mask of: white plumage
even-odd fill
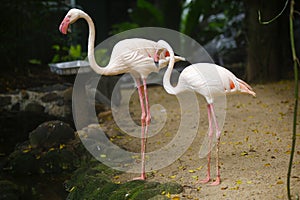
[[[87,21],[89,29],[88,46],[88,60],[91,67],[96,73],[104,75],[116,75],[126,73],[130,73],[133,77],[137,85],[139,96],[142,111],[141,122],[141,160],[142,165],[141,176],[137,179],[146,179],[145,170],[145,154],[147,131],[151,120],[150,109],[146,84],[146,77],[152,72],[158,72],[160,68],[167,66],[169,59],[167,50],[156,42],[150,40],[139,38],[126,39],[118,42],[113,48],[109,63],[106,67],[99,66],[96,62],[94,53],[95,31],[94,23],[88,14],[78,9],[70,9],[58,28],[63,34],[67,34],[68,26],[81,18],[85,19]],[[175,60],[185,60],[185,59],[176,55]],[[141,85],[143,84],[143,92]]]
[[[216,160],[217,176],[216,180],[210,185],[216,185],[220,184],[219,155],[219,146],[221,130],[219,128],[217,120],[214,109],[214,101],[216,97],[221,95],[237,93],[238,92],[251,94],[251,95],[255,96],[255,93],[249,85],[237,77],[232,73],[228,70],[222,67],[215,64],[207,63],[201,63],[193,64],[185,68],[181,73],[179,77],[177,85],[174,87],[171,85],[170,80],[171,75],[174,64],[174,53],[172,49],[168,43],[162,40],[158,41],[158,43],[166,47],[170,54],[170,61],[167,69],[164,76],[163,81],[163,85],[166,91],[170,94],[177,94],[184,91],[192,91],[196,92],[200,94],[206,99],[208,106],[207,105],[208,114],[209,130],[208,134],[209,140],[207,144],[209,148],[208,159],[208,166],[207,175],[206,179],[200,181],[203,183],[207,183],[210,179],[210,150],[212,146],[213,131],[214,129],[212,125],[214,123],[216,132],[217,144],[217,156]]]

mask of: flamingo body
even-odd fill
[[[142,165],[141,176],[137,179],[146,179],[145,170],[145,155],[146,141],[148,129],[151,120],[150,109],[146,84],[146,77],[152,72],[158,72],[160,68],[167,66],[170,58],[166,48],[151,40],[136,38],[127,39],[119,41],[113,48],[109,62],[106,67],[99,66],[96,61],[94,53],[95,31],[94,23],[88,14],[81,10],[73,8],[69,10],[59,27],[59,29],[63,34],[67,34],[68,28],[71,24],[75,22],[80,18],[85,19],[89,27],[88,46],[88,60],[91,67],[96,73],[103,75],[116,75],[126,73],[130,73],[133,77],[137,86],[138,90],[142,113],[141,118],[141,160]],[[176,61],[185,59],[179,56],[174,56]]]
[[[212,63],[196,63],[198,64],[193,64],[187,67],[181,72],[176,89],[176,94],[183,91],[187,90],[196,92],[202,95],[206,100],[208,104],[214,103],[214,97],[226,94],[243,93],[247,93],[251,94],[255,96],[255,94],[252,90],[250,86],[240,79],[236,77],[233,73],[228,70],[227,69]]]
[[[222,95],[228,94],[239,93],[246,93],[255,96],[256,94],[248,84],[235,76],[235,75],[228,70],[222,67],[215,64],[207,63],[201,63],[193,64],[185,68],[181,73],[179,77],[177,85],[173,87],[170,82],[171,73],[174,66],[174,53],[172,49],[168,43],[162,40],[157,43],[164,45],[168,50],[170,54],[170,61],[167,69],[164,76],[163,81],[163,85],[166,91],[170,94],[177,94],[184,91],[193,91],[198,93],[206,99],[207,103],[209,130],[208,134],[209,140],[209,149],[211,149],[213,132],[214,131],[213,124],[214,124],[216,132],[217,144],[217,153],[216,160],[217,176],[215,181],[210,185],[216,185],[220,184],[221,180],[220,176],[219,153],[219,147],[221,131],[218,124],[214,109],[214,101],[215,97]],[[210,151],[208,154],[207,177],[199,182],[206,183],[210,180],[210,160],[211,162]]]

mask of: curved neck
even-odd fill
[[[170,81],[172,72],[174,65],[175,62],[174,53],[171,47],[167,44],[165,46],[169,47],[167,48],[170,54],[170,60],[166,71],[163,78],[163,86],[167,93],[175,95],[175,94],[179,93],[178,88],[179,87],[173,87]]]
[[[88,60],[91,67],[96,73],[106,75],[107,73],[104,67],[99,66],[96,61],[95,58],[94,52],[95,34],[95,27],[93,22],[91,18],[86,14],[82,17],[87,21],[89,30],[88,43]]]

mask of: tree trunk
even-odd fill
[[[258,20],[258,10],[261,10],[262,21],[268,21],[274,18],[283,8],[286,0],[276,0],[272,1],[258,0],[245,0],[246,12],[246,27],[247,31],[248,47],[247,51],[248,55],[246,69],[246,79],[249,81],[274,81],[282,79],[288,70],[290,59],[288,23],[288,9],[278,18],[270,24],[264,25],[260,24]]]

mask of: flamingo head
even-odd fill
[[[82,18],[85,14],[82,10],[74,8],[72,9],[70,9],[61,23],[59,27],[60,32],[64,34],[67,34],[68,29],[70,24],[74,23],[76,21],[80,18]]]

